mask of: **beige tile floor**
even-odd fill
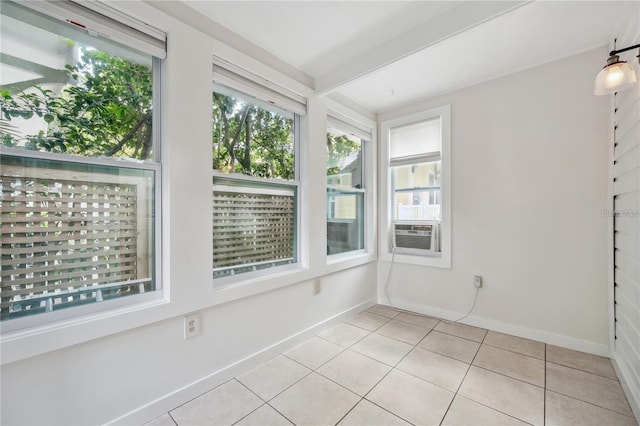
[[[148,425],[409,425],[637,425],[609,359],[491,331],[376,305],[244,374],[155,419]]]

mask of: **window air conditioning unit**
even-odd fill
[[[440,222],[436,221],[394,221],[393,238],[394,251],[397,253],[425,255],[424,254],[436,253],[440,251]]]

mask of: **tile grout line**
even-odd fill
[[[266,405],[291,423],[296,424],[269,403],[277,397],[315,372],[319,376],[341,387],[359,398],[336,423],[340,423],[364,400],[395,417],[411,423],[397,414],[367,399],[368,395],[394,370],[410,376],[452,393],[453,396],[439,423],[442,424],[457,397],[466,398],[478,404],[517,420],[522,421],[518,418],[494,408],[464,396],[459,393],[469,373],[472,366],[533,386],[539,386],[521,379],[474,364],[483,345],[530,358],[540,360],[540,358],[485,342],[490,331],[486,329],[481,342],[447,332],[435,329],[438,325],[447,321],[403,310],[391,318],[366,310],[358,314],[365,313],[386,320],[376,328],[372,330],[344,321],[340,323],[351,326],[368,332],[366,334],[346,347],[318,335],[311,337],[307,342],[315,337],[335,345],[339,348],[338,352],[316,367],[312,369],[283,352],[271,358],[272,360],[281,354],[287,359],[309,370],[304,375],[268,400],[262,398],[236,377],[232,378],[178,406],[167,412],[172,422],[178,425],[171,412],[214,390],[219,388],[234,380],[258,398],[263,403],[233,423],[238,423]],[[434,353],[453,360],[464,362],[454,357],[425,348],[419,346],[434,332],[441,333],[452,337],[479,344],[458,387],[454,392],[422,378],[398,368],[404,359],[417,348]],[[343,354],[348,350],[391,368],[362,396],[317,371],[339,356]],[[411,347],[395,364],[391,365],[351,349],[357,344],[373,334],[383,336]],[[634,419],[634,416],[569,395],[547,388],[548,363],[601,378],[619,382],[619,378],[614,378],[576,367],[555,362],[548,361],[548,355],[549,345],[543,342],[539,342],[544,344],[544,357],[543,403],[543,425],[547,425],[547,407],[546,402],[548,391],[610,412]],[[377,332],[392,321],[428,330],[425,335],[414,344]],[[405,321],[396,317],[403,313],[432,319],[437,322],[429,329],[421,325]],[[483,330],[477,326],[462,325]]]
[[[578,371],[596,376],[618,382],[619,383],[620,382],[618,377],[614,378],[600,374],[580,368],[552,361],[550,361],[546,360],[545,362],[549,363],[563,367]]]
[[[476,350],[473,357],[469,363],[466,372],[454,393],[453,391],[453,396],[443,415],[442,419],[440,421],[440,426],[448,414],[448,413],[454,401],[458,395],[459,391],[463,384],[471,368],[476,357],[479,352],[483,342],[486,337],[487,332],[485,332],[482,341]]]
[[[543,425],[546,425],[547,421],[547,408],[546,404],[547,394],[547,345],[545,342],[544,347],[544,352],[545,356],[544,363],[544,378],[543,401]]]
[[[481,347],[485,344],[484,341],[488,333],[486,333],[483,341],[478,348],[474,357],[470,363],[467,372],[464,377],[455,393],[454,397],[447,410],[442,420],[443,421],[451,406],[456,397],[459,396],[489,409],[497,412],[523,423],[528,424],[532,424],[515,416],[514,415],[504,412],[496,408],[477,401],[466,396],[459,394],[459,391],[466,378],[468,373],[472,366],[504,376],[513,379],[513,377],[507,376],[493,371],[473,364]],[[531,383],[523,382],[529,384]]]
[[[417,346],[426,336],[413,346],[413,349],[409,350],[396,364],[390,367],[389,371],[382,376],[365,394],[362,399],[363,399],[373,404],[387,412],[399,418],[408,423],[413,425],[413,423],[402,417],[398,414],[388,410],[385,408],[366,398],[389,374],[395,370],[402,372],[402,373],[410,375],[420,380],[424,380],[405,372],[401,370],[397,370],[397,365],[399,365],[402,361],[411,351],[417,347]],[[378,360],[376,360],[370,357],[367,357],[383,364],[389,366],[389,364],[384,363]],[[430,330],[427,335],[432,331]],[[353,352],[360,353],[355,351]],[[360,355],[367,356],[362,354]],[[399,340],[393,339],[397,341]]]
[[[609,412],[617,414],[634,419],[635,419],[635,415],[631,416],[629,414],[623,413],[614,409],[602,406],[589,401],[584,400],[558,391],[549,389],[549,392],[557,394],[583,403]]]
[[[541,358],[527,354],[513,350],[502,347],[494,344],[488,343],[483,342],[482,344],[495,348],[503,350],[511,353],[520,355],[524,356],[538,360],[546,361],[545,357]],[[541,343],[546,346],[547,345],[542,342],[538,342]]]
[[[347,411],[335,424],[334,422],[334,426],[336,426],[353,411],[356,406],[358,406],[363,399],[364,401],[364,397],[360,397],[360,399],[348,410]]]

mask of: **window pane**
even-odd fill
[[[417,123],[391,128],[389,137],[390,143],[390,159],[413,156],[436,152],[440,152],[441,148],[441,122],[440,118],[436,118]]]
[[[441,179],[441,161],[435,161],[410,165],[393,167],[392,169],[395,216],[395,220],[441,220],[441,195],[440,191]]]
[[[331,189],[327,189],[327,255],[346,252],[355,250],[364,249],[364,192],[350,192]]]
[[[147,292],[154,290],[154,211],[155,171],[52,160],[44,160],[3,155],[1,161],[0,186],[2,190],[0,201],[1,218],[2,270],[0,284],[2,320]]]
[[[213,251],[214,277],[236,274],[295,262],[295,229],[296,187],[291,185],[265,184],[258,183],[254,186],[249,186],[244,182],[227,180],[217,185],[214,177],[213,206]]]
[[[332,185],[359,188],[363,188],[362,157],[362,142],[359,138],[332,130],[327,133],[327,184]]]
[[[290,114],[278,112],[275,108],[266,108],[253,104],[249,100],[214,92],[212,100],[213,104],[213,169],[226,173],[237,173],[257,177],[295,180],[295,166],[294,119]]]
[[[54,152],[85,156],[151,159],[153,152],[152,124],[153,86],[152,57],[103,38],[89,36],[87,32],[9,2],[9,7],[2,9],[2,57],[0,75],[2,118],[0,137],[4,146],[47,152]]]

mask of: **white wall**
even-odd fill
[[[396,263],[393,267],[389,290],[392,304],[453,319],[469,310],[474,295],[473,274],[484,275],[484,284],[469,323],[596,353],[608,354],[606,209],[607,204],[608,100],[592,94],[594,77],[608,55],[604,47],[491,81],[381,115],[381,121],[450,103],[452,112],[452,269],[441,269]],[[384,300],[384,288],[390,262],[379,262],[379,297]]]
[[[327,266],[324,254],[326,244],[324,171],[325,139],[325,102],[311,95],[311,90],[301,86],[246,56],[140,2],[123,2],[121,8],[168,32],[169,42],[163,96],[163,146],[164,222],[163,282],[170,302],[64,324],[54,324],[3,340],[1,376],[1,424],[100,424],[118,419],[127,423],[143,423],[179,405],[288,347],[346,313],[352,313],[371,304],[376,298],[376,264],[370,262],[336,273],[340,265]],[[291,87],[309,97],[309,113],[304,122],[302,210],[303,233],[300,237],[310,249],[301,255],[302,270],[294,274],[215,291],[212,284],[211,119],[211,64],[214,53],[233,60],[272,80]],[[202,334],[189,340],[183,340],[183,315],[195,311],[202,314]],[[314,296],[312,279],[322,276],[322,292]]]

